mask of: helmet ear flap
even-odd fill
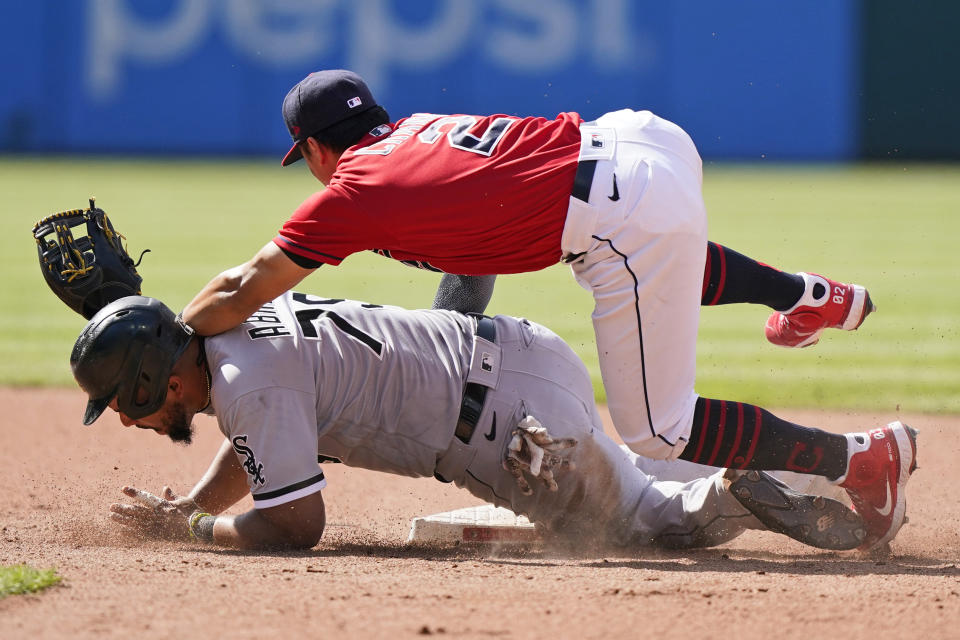
[[[174,363],[171,359],[172,354],[151,344],[143,344],[140,357],[130,362],[130,369],[136,369],[127,372],[121,384],[121,391],[118,395],[118,409],[131,418],[136,419],[145,417],[161,409],[166,401],[169,377]]]

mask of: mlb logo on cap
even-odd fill
[[[362,104],[362,99],[358,96],[352,98],[347,101],[347,106],[350,108],[354,108]]]
[[[602,135],[595,133],[591,135],[591,146],[594,148],[604,148],[604,140]]]

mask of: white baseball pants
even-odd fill
[[[562,251],[580,285],[593,293],[595,304],[593,318],[602,377],[612,419],[622,439],[634,452],[650,458],[673,459],[680,455],[689,437],[697,395],[694,391],[696,344],[707,237],[706,211],[702,196],[702,162],[691,138],[678,126],[646,111],[623,110],[602,115],[595,123],[581,125],[582,141],[579,161],[596,161],[588,202],[572,196],[562,238]]]

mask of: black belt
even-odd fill
[[[573,197],[588,203],[593,179],[598,160],[583,160],[578,162],[578,165],[571,194]]]
[[[468,444],[473,434],[483,409],[487,390],[486,386],[476,383],[466,383],[457,424],[455,431],[455,436],[464,443]],[[492,318],[477,314],[469,314],[477,319],[476,335],[492,343],[496,341],[496,332],[495,323]]]
[[[597,160],[580,160],[578,165],[571,194],[573,197],[585,202],[589,202],[589,197],[593,179],[597,164]],[[596,121],[585,121],[579,126],[596,126]]]
[[[578,164],[573,186],[571,192],[571,196],[584,202],[588,203],[593,180],[598,160],[580,160]],[[568,264],[583,256],[585,252],[573,254],[564,254],[561,259],[564,263]]]

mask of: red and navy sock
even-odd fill
[[[835,480],[846,471],[847,457],[847,442],[845,436],[799,425],[783,420],[756,406],[737,402],[707,399],[700,397],[697,401],[690,438],[680,458],[688,461],[711,466],[741,469],[782,470],[825,476]]]
[[[733,250],[713,242],[708,242],[701,300],[702,306],[709,306],[736,303],[749,303],[762,304],[777,310],[785,310],[794,305],[803,294],[805,285],[803,279],[798,275],[784,272],[752,259]]]

